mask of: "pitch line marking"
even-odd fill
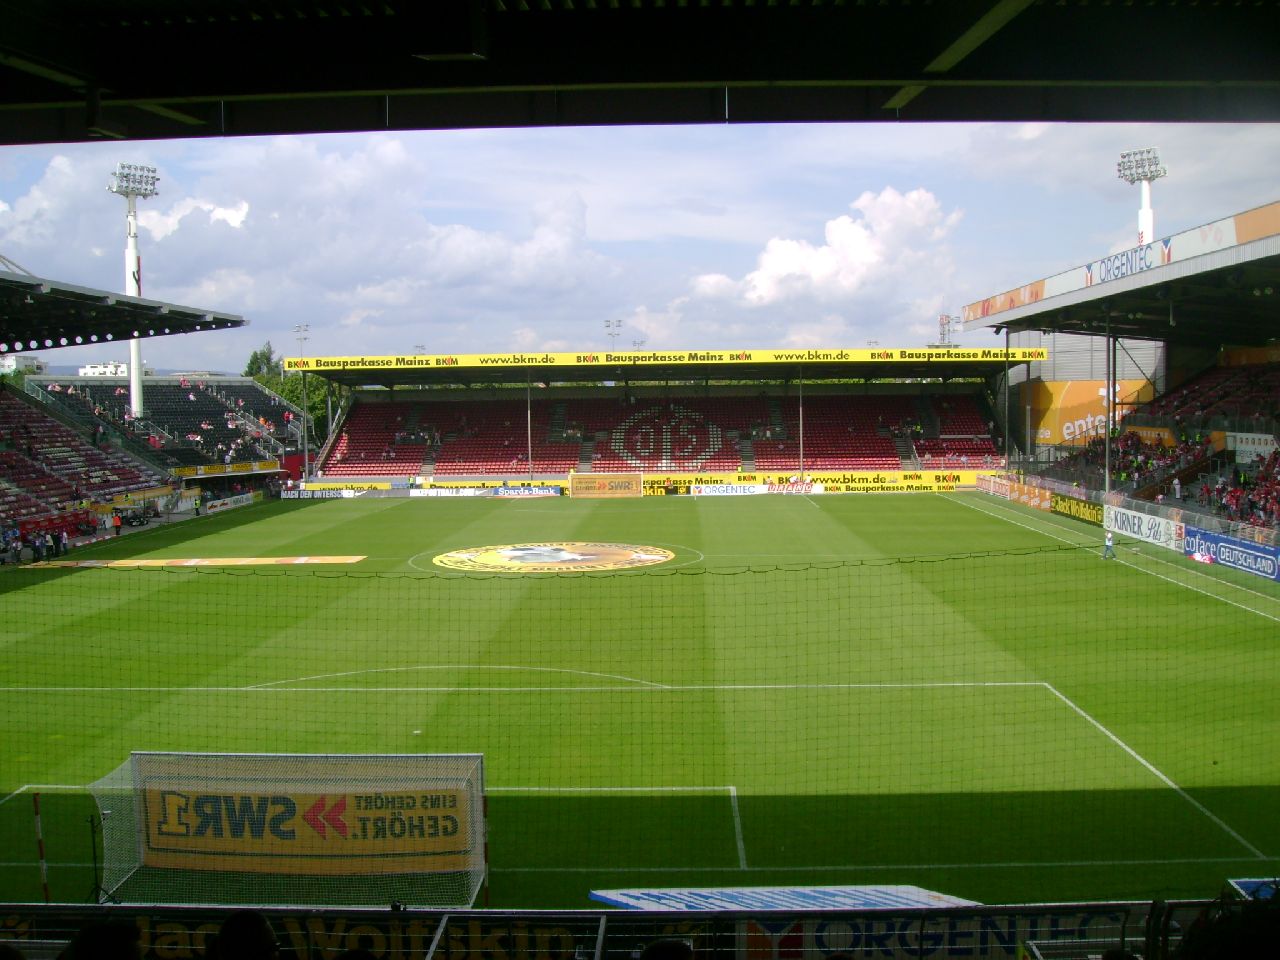
[[[1268,601],[1276,601],[1276,597],[1251,588],[1245,585],[1219,579],[1205,573],[1199,568],[1179,565],[1156,554],[1169,553],[1181,557],[1176,551],[1168,551],[1157,547],[1155,551],[1149,553],[1138,548],[1156,546],[1142,541],[1134,541],[1135,545],[1131,549],[1150,562],[1173,567],[1183,573],[1198,579],[1207,580],[1217,586],[1236,590],[1253,597]],[[1055,518],[1059,515],[1042,512],[1042,522],[1054,529],[1066,532],[1080,532],[1077,528],[1070,525],[1071,521],[1064,519],[1060,522]],[[1002,515],[985,510],[963,501],[956,501],[993,517],[1014,523],[1016,522]],[[1014,513],[1013,508],[1006,505],[1010,502],[996,498],[992,505],[1018,516],[1024,516],[1020,513]],[[1090,542],[1078,543],[1063,538],[1062,542],[1083,546],[1091,546]],[[1045,531],[1021,524],[1016,524],[1037,533],[1045,533]]]
[[[728,788],[734,823],[736,843],[740,869],[747,870],[748,866],[745,845],[738,800],[738,793],[735,786],[731,785]]]
[[[619,675],[571,669],[513,665],[488,665],[464,664],[460,665],[423,665],[407,667],[376,668],[283,679],[250,685],[242,689],[249,690],[266,689],[283,684],[302,683],[310,681],[362,675],[429,670],[474,670],[519,671],[571,674],[596,678],[616,680],[653,687],[665,687],[666,685],[651,681]],[[471,690],[483,688],[460,687],[456,688],[434,688],[439,689]]]
[[[285,680],[247,686],[40,686],[0,687],[0,693],[71,692],[232,693],[377,693],[515,693],[702,692],[738,692],[806,690],[821,691],[895,689],[1037,687],[1042,686],[1044,681],[947,681],[907,683],[801,683],[779,684],[661,684],[650,681],[635,680],[638,686],[502,687],[413,686],[409,687],[288,687],[271,685],[298,681]]]
[[[1270,614],[1202,588],[1182,582],[1154,571],[1146,569],[1120,557],[1116,557],[1119,563],[1133,570],[1156,578],[1272,621],[1280,622],[1280,616]],[[1073,540],[1021,522],[944,494],[944,498],[991,517],[1023,528],[1043,536],[1074,546],[1091,549],[1092,543]],[[1225,587],[1232,587],[1236,585],[1210,578],[1215,584]]]
[[[84,785],[57,784],[25,784],[1,799],[0,806],[29,791],[47,791],[80,792],[86,789]]]
[[[1269,859],[1265,854],[1205,806],[1189,794],[1169,777],[1142,756],[1094,717],[1051,684],[1046,682],[1043,686],[1055,696],[1143,767],[1251,853],[1257,860],[1265,860]]]

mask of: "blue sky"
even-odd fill
[[[124,201],[105,189],[117,161],[153,164],[160,173],[159,196],[140,202],[144,296],[245,315],[246,330],[156,339],[144,344],[144,358],[154,367],[240,372],[250,352],[268,340],[286,356],[298,353],[293,326],[310,324],[307,354],[399,354],[424,346],[427,353],[599,349],[610,345],[604,321],[621,321],[617,347],[674,348],[912,346],[935,338],[938,312],[956,314],[965,303],[1134,245],[1138,191],[1114,175],[1121,150],[1157,145],[1171,174],[1154,185],[1156,233],[1164,236],[1278,199],[1274,165],[1280,154],[1280,125],[786,125],[451,131],[0,148],[0,252],[37,275],[106,289],[123,290]],[[122,345],[40,352],[56,366],[128,358]],[[988,342],[989,334],[969,334],[963,342]]]

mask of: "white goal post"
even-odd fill
[[[134,752],[126,762],[90,786],[103,826],[103,893],[124,902],[161,902],[382,905],[394,902],[423,906],[464,907],[472,905],[487,876],[483,756],[479,754],[235,754]]]

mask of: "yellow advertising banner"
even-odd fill
[[[308,481],[305,485],[305,490],[348,490],[359,491],[388,490],[392,489],[392,483],[388,481],[353,481]]]
[[[916,471],[888,471],[810,472],[804,478],[807,483],[820,485],[825,493],[860,492],[944,492],[976,486],[979,470],[920,470]],[[696,486],[771,484],[786,485],[791,483],[796,473],[753,472],[734,474],[643,474],[643,485],[646,495],[660,495],[667,487],[682,488]]]
[[[1010,491],[1009,499],[1031,508],[1047,512],[1051,509],[1050,491],[1017,481],[1011,481],[1009,485]]]
[[[1053,513],[1084,521],[1102,527],[1104,520],[1104,508],[1102,504],[1092,502],[1056,493],[1050,493],[1050,509]]]
[[[1104,379],[1079,381],[1033,381],[1024,387],[1030,386],[1030,402],[1033,426],[1038,444],[1082,443],[1095,436],[1100,437],[1104,434],[1106,421],[1106,388]],[[1129,411],[1132,407],[1119,401],[1144,402],[1154,397],[1154,388],[1148,380],[1116,380],[1116,409],[1120,415]]]
[[[227,755],[170,755],[134,754],[136,795],[140,803],[143,865],[163,868],[316,875],[460,871],[473,866],[475,847],[483,842],[483,819],[474,790],[459,777],[447,778],[425,774],[414,782],[400,771],[378,777],[376,760],[407,761],[432,758],[336,758],[350,761],[351,776],[340,776],[336,767],[309,772],[304,761],[294,777],[283,771],[268,778],[246,775],[236,767],[244,759]]]
[[[569,496],[577,498],[617,498],[641,496],[643,491],[641,474],[572,474],[569,478]]]
[[[956,348],[833,349],[785,350],[768,349],[650,352],[637,351],[619,352],[472,354],[377,356],[295,357],[284,360],[286,371],[333,372],[366,370],[373,371],[397,370],[556,367],[573,368],[588,367],[702,365],[711,363],[729,365],[820,363],[875,364],[928,363],[1022,362],[1048,359],[1048,348]]]
[[[465,488],[493,489],[505,487],[527,487],[544,488],[549,487],[562,488],[566,486],[566,481],[561,479],[550,480],[521,478],[500,480],[435,480],[425,477],[417,477],[418,486],[425,489],[442,489]]]
[[[1280,363],[1280,346],[1262,346],[1260,347],[1234,347],[1224,350],[1221,355],[1220,362],[1221,366],[1235,366]]]
[[[277,472],[280,468],[279,461],[275,460],[238,462],[229,465],[215,464],[179,467],[170,471],[176,476],[187,478],[193,477],[216,476],[241,473],[266,472]]]

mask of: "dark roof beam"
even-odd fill
[[[1032,4],[1035,0],[998,0],[988,11],[923,68],[926,75],[944,75]],[[901,87],[884,105],[885,110],[901,110],[926,89],[927,84],[912,84]]]

